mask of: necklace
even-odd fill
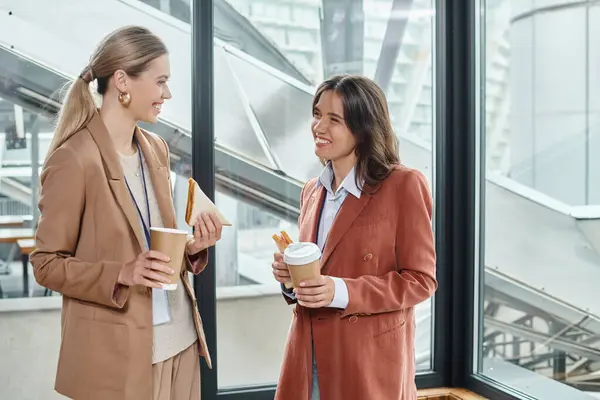
[[[121,158],[125,163],[128,167],[129,170],[134,170],[134,174],[136,177],[140,177],[140,173],[141,167],[138,155],[135,153],[134,155],[130,156],[121,155]],[[131,162],[133,159],[133,165]]]

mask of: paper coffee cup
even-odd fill
[[[162,288],[166,290],[176,290],[178,286],[184,256],[188,239],[188,231],[174,229],[150,227],[151,241],[151,250],[157,251],[164,254],[170,258],[168,265],[174,271],[173,275],[166,275],[170,280],[169,284],[162,283]]]
[[[320,263],[321,253],[320,249],[316,244],[309,242],[298,242],[288,245],[284,252],[284,261],[288,267],[291,276],[292,282],[294,288],[299,287],[301,282],[310,279],[318,278],[320,275]]]

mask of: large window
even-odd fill
[[[171,150],[175,206],[180,228],[187,228],[183,220],[188,177],[193,175],[232,223],[211,255],[209,266],[194,282],[215,369],[209,371],[203,361],[203,398],[270,399],[278,377],[291,315],[271,274],[272,234],[284,230],[297,240],[300,189],[323,168],[314,156],[310,132],[311,102],[316,85],[334,73],[358,73],[374,78],[385,89],[404,164],[424,172],[434,193],[439,289],[434,299],[416,307],[417,387],[462,386],[494,399],[591,399],[600,397],[600,304],[595,289],[600,281],[600,173],[600,94],[597,73],[600,69],[600,5],[594,1],[490,0],[65,0],[57,1],[5,0],[0,3],[0,355],[0,398],[59,398],[52,391],[60,340],[61,296],[36,285],[26,256],[27,246],[37,219],[39,168],[53,133],[53,120],[60,105],[60,87],[80,74],[98,40],[115,28],[131,24],[146,25],[164,40],[170,49],[173,99],[166,104],[158,124],[146,127],[167,139]]]
[[[314,145],[310,129],[312,96],[316,87],[324,78],[336,73],[358,73],[374,78],[385,88],[395,129],[401,142],[401,155],[405,163],[424,172],[432,183],[433,112],[432,61],[433,6],[431,0],[411,1],[316,0],[312,1],[254,0],[216,0],[214,4],[214,132],[217,149],[230,155],[222,161],[216,157],[216,204],[234,221],[216,250],[218,386],[222,388],[276,383],[292,312],[283,300],[279,284],[272,277],[270,265],[276,248],[271,235],[285,229],[296,241],[299,194],[304,182],[320,173],[322,166],[314,154]],[[417,337],[416,360],[419,371],[431,369],[431,303],[427,302],[417,307]],[[255,180],[251,183],[249,169],[255,170]]]
[[[600,312],[597,289],[600,278],[600,228],[598,206],[600,202],[599,168],[600,149],[598,137],[600,94],[597,77],[600,66],[599,40],[600,8],[591,2],[556,2],[498,0],[485,2],[481,45],[484,53],[485,99],[482,111],[485,155],[485,185],[483,195],[485,229],[481,266],[484,284],[481,299],[478,372],[512,388],[539,399],[591,399],[600,396]]]
[[[50,3],[25,0],[8,0],[0,2],[0,355],[0,399],[54,399],[62,398],[53,391],[59,346],[61,342],[61,294],[46,290],[35,282],[27,255],[33,246],[32,239],[38,215],[39,171],[53,135],[55,114],[60,105],[63,85],[79,75],[102,36],[119,27],[135,24],[147,26],[162,38],[170,49],[173,99],[165,104],[159,124],[145,127],[165,138],[171,144],[172,178],[178,227],[189,230],[183,220],[187,191],[187,179],[192,173],[191,135],[191,107],[189,97],[191,90],[191,26],[175,25],[168,14],[158,12],[142,2],[107,1],[103,2],[68,0]]]

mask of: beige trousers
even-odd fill
[[[153,400],[200,400],[200,362],[197,342],[196,342],[180,353],[166,360],[153,365]]]

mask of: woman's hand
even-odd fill
[[[194,236],[194,241],[190,241],[187,248],[188,254],[193,255],[198,253],[203,250],[215,245],[217,241],[221,239],[222,229],[222,225],[217,216],[213,213],[201,213],[198,217],[195,223]]]
[[[141,285],[153,288],[162,288],[161,283],[170,283],[168,277],[162,274],[172,275],[175,272],[166,264],[169,260],[169,257],[156,251],[150,251],[140,254],[135,259],[126,264],[122,267],[118,277],[118,283],[125,286],[130,286]]]
[[[312,308],[320,308],[329,306],[332,302],[335,294],[335,285],[333,279],[327,276],[319,276],[321,277],[301,282],[300,287],[293,289],[299,304],[305,307]]]
[[[273,275],[276,280],[281,283],[285,283],[291,280],[291,277],[287,265],[283,261],[283,254],[280,252],[275,252],[274,255],[274,260],[272,264]]]

